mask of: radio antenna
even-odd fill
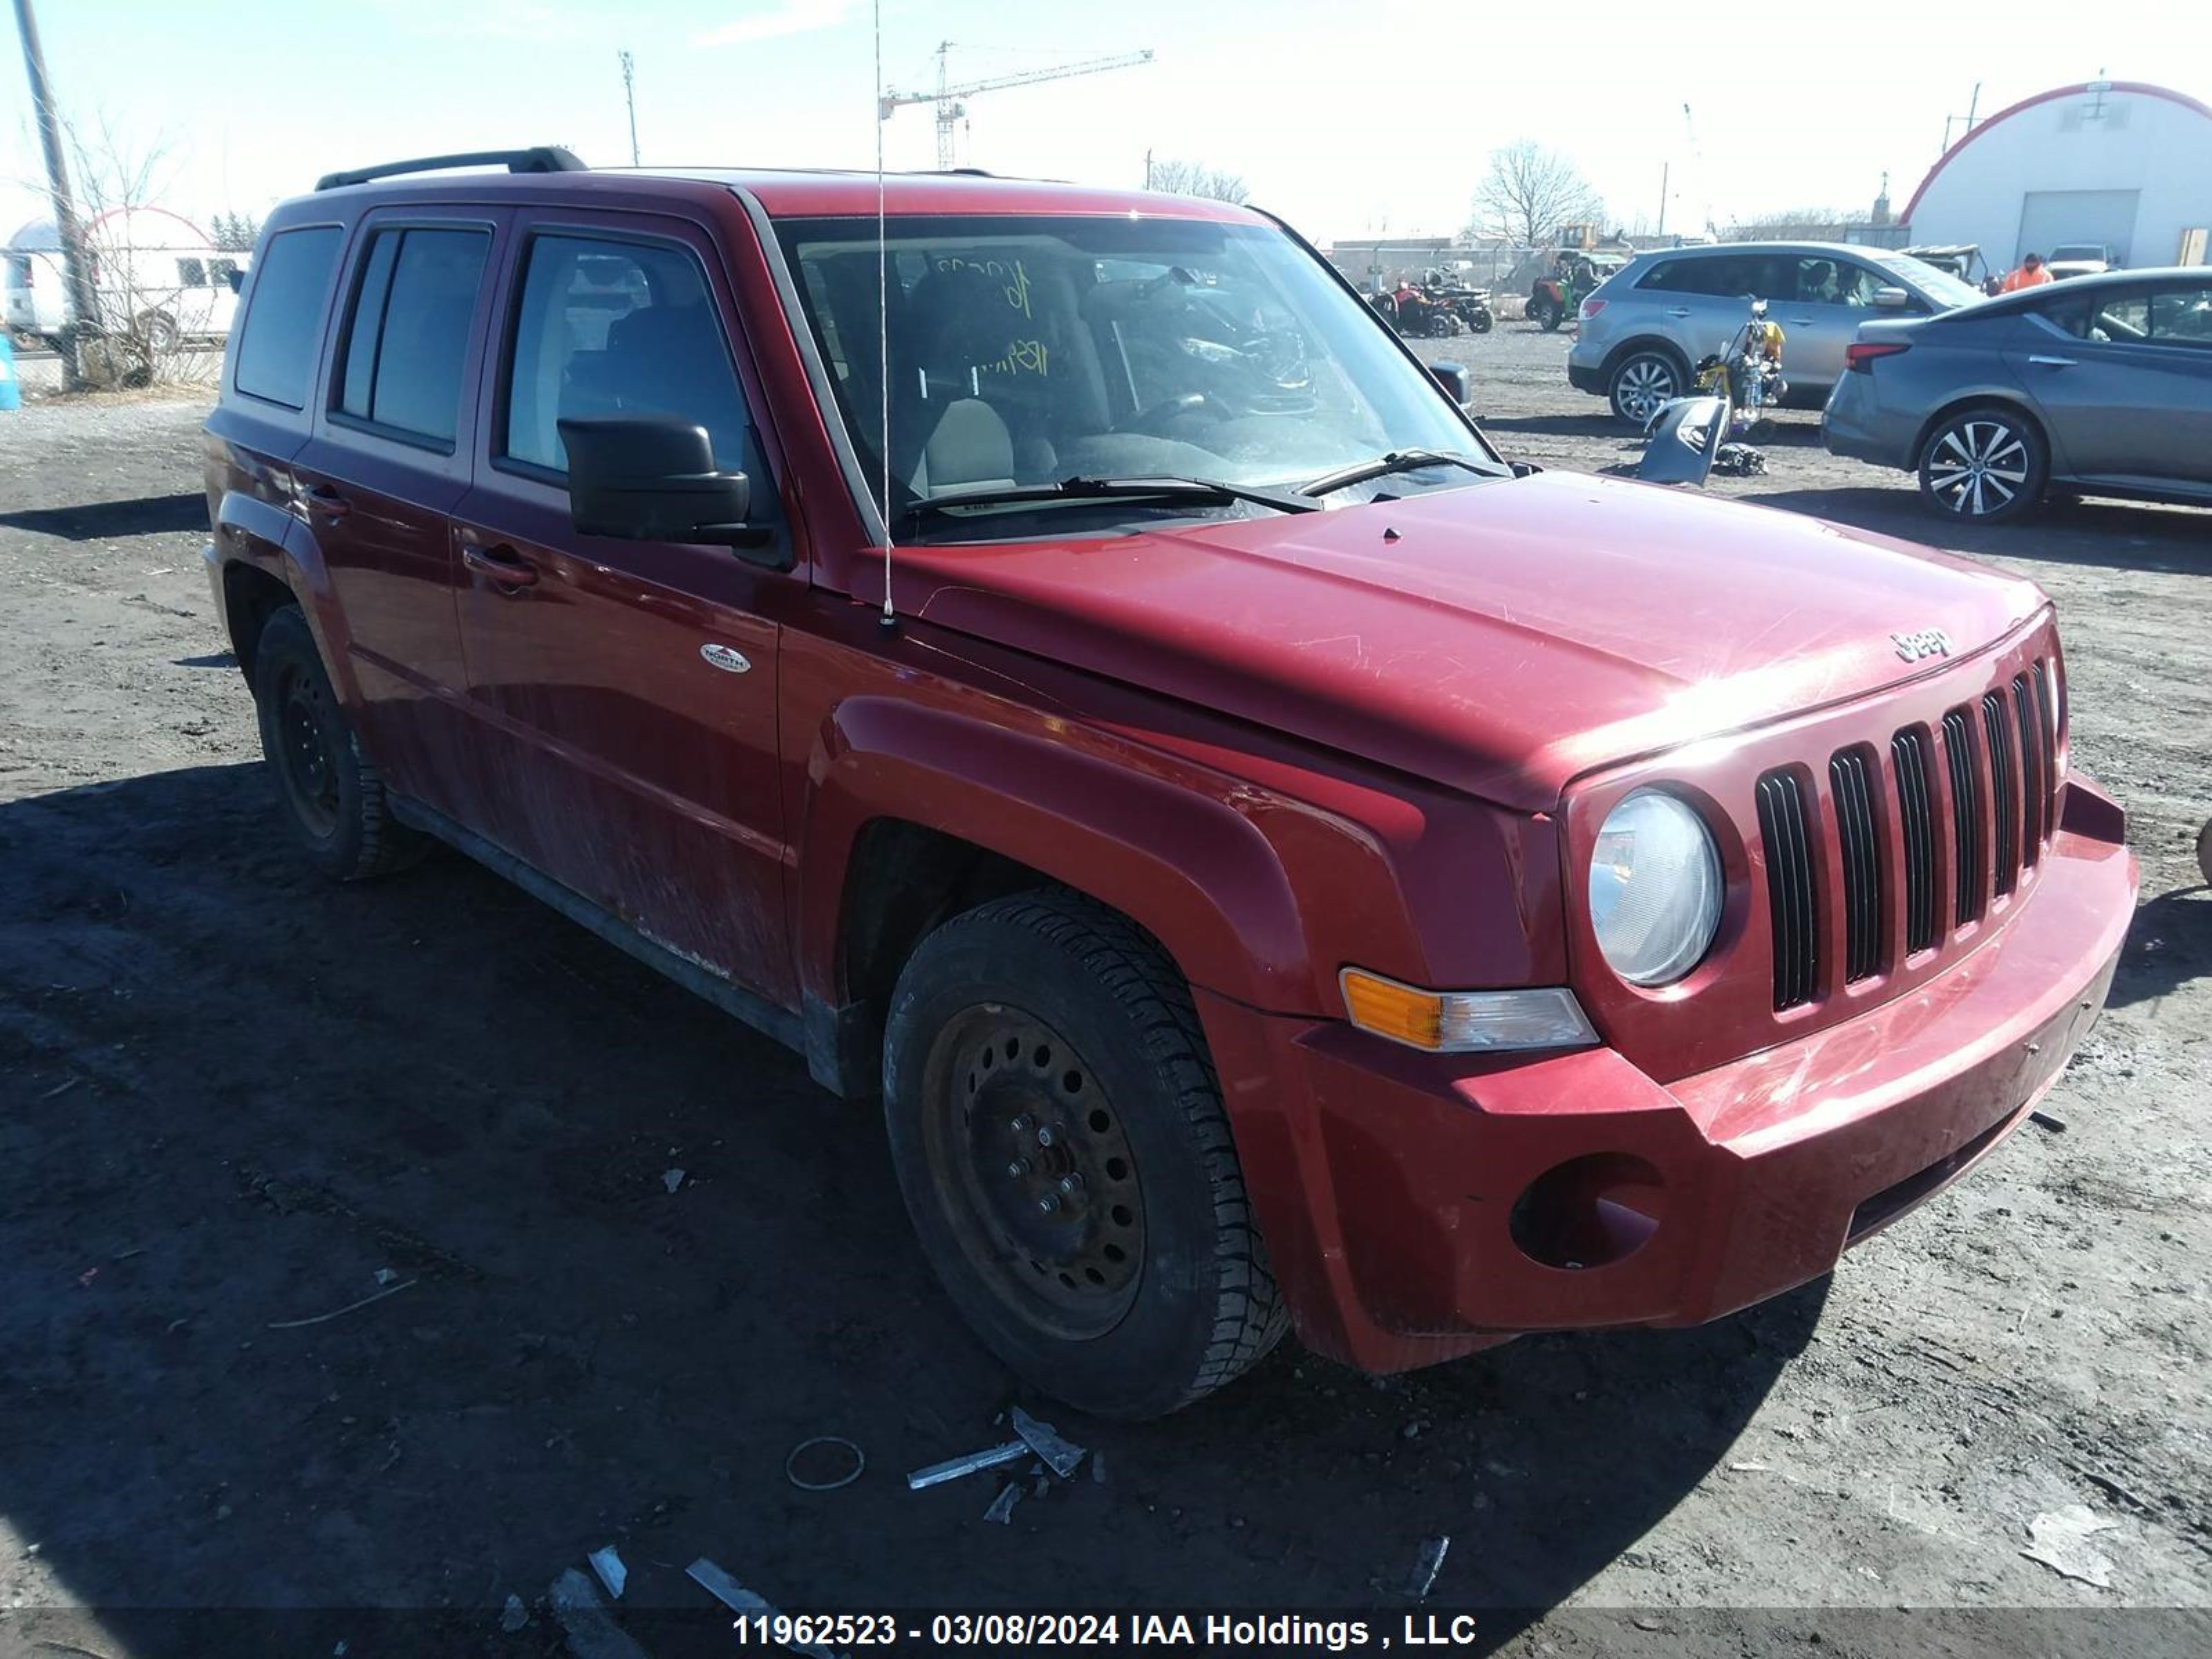
[[[888,275],[884,140],[884,85],[882,71],[881,0],[873,0],[872,11],[875,87],[877,95],[876,168],[878,272],[878,326],[880,409],[879,415],[879,453],[882,514],[884,526],[884,588],[879,627],[889,631],[897,627],[892,593],[893,544],[890,448],[890,388],[888,339]]]

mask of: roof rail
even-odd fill
[[[558,146],[543,146],[516,149],[470,152],[414,159],[325,174],[317,180],[314,189],[320,191],[398,175],[471,167],[504,166],[511,173],[555,173],[588,170],[586,164],[571,151]]]

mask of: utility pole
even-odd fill
[[[1658,236],[1663,238],[1665,232],[1667,206],[1671,163],[1670,160],[1664,160],[1662,163],[1662,173],[1656,231]]]
[[[89,274],[89,259],[70,188],[60,122],[43,55],[30,0],[15,0],[15,9],[47,173],[58,235],[62,244],[65,287],[73,316],[66,319],[59,337],[65,388],[75,390],[83,384],[78,347],[80,333],[97,328],[96,301]]]
[[[618,53],[628,114],[631,155],[633,167],[641,165],[636,127],[634,83],[634,57],[629,50],[623,48]]]

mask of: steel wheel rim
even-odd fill
[[[339,811],[337,770],[327,741],[325,693],[313,677],[296,667],[288,670],[277,689],[277,745],[279,769],[287,793],[303,824],[319,838],[334,832]]]
[[[925,1079],[922,1142],[930,1176],[961,1252],[1001,1302],[1040,1330],[1066,1340],[1093,1340],[1115,1328],[1133,1304],[1141,1279],[1146,1240],[1142,1190],[1121,1115],[1084,1057],[1054,1028],[1024,1012],[1001,1004],[968,1008],[946,1024],[933,1045]]]
[[[1622,369],[1620,378],[1620,399],[1625,411],[1639,422],[1647,420],[1674,392],[1674,376],[1670,368],[1656,359],[1645,358],[1632,362]]]
[[[1929,489],[1946,509],[1962,516],[1985,516],[2012,506],[2025,486],[2028,471],[2028,456],[2024,435],[2007,422],[1990,416],[1960,421],[1945,428],[1931,447],[1928,463]]]

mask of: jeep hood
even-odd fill
[[[1547,811],[1580,774],[1861,696],[1929,672],[1940,659],[1908,661],[1893,637],[1942,630],[1955,659],[2011,634],[2048,602],[2034,585],[1960,558],[1778,510],[1613,480],[1558,471],[1310,514],[1226,521],[1098,539],[901,548],[896,583],[926,622],[1158,692],[1522,810]]]

